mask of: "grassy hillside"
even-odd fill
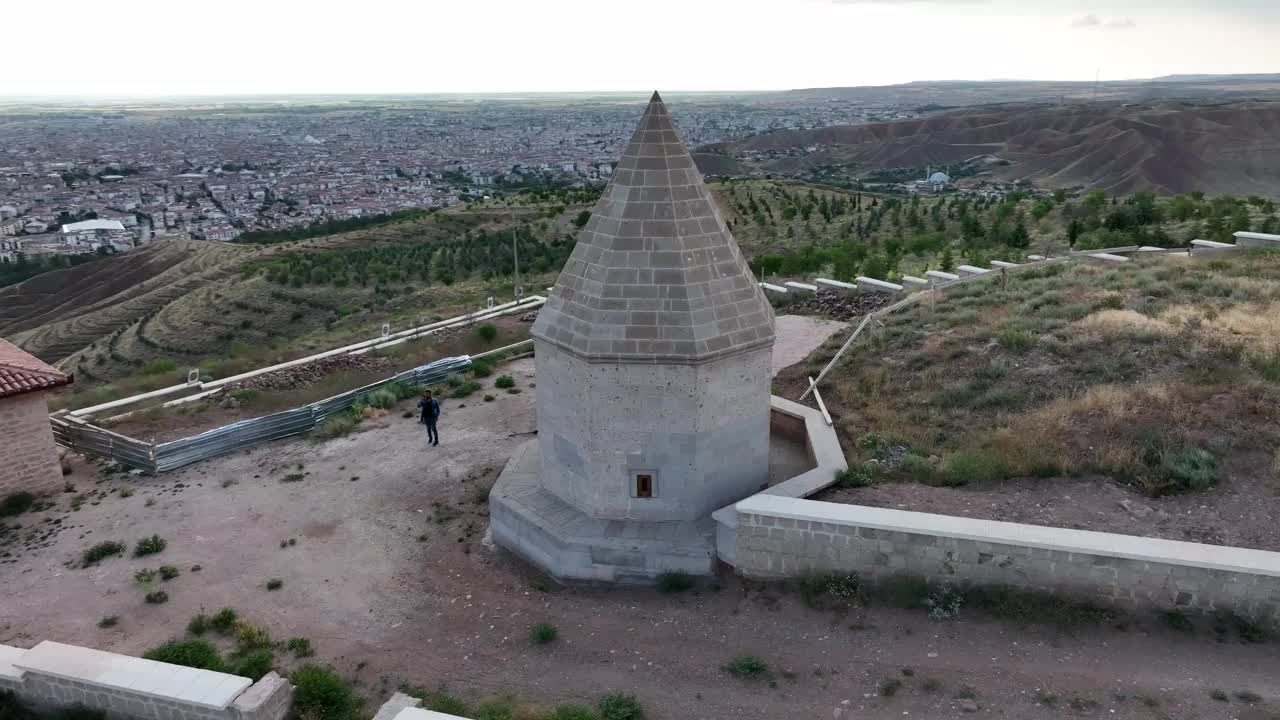
[[[1184,246],[1196,238],[1231,241],[1231,232],[1249,229],[1273,232],[1280,229],[1276,203],[1262,198],[1206,197],[1196,194],[1161,199],[1145,193],[1118,197],[1100,192],[1072,195],[1065,192],[1038,198],[1015,193],[1002,200],[965,199],[955,195],[899,197],[850,192],[783,181],[755,180],[718,182],[711,187],[736,237],[758,273],[785,276],[823,275],[849,281],[858,275],[885,278],[967,263],[983,266],[992,259],[1018,260],[1029,253],[1060,254],[1069,250],[1137,245]]]
[[[1198,503],[1213,503],[1216,488],[1261,500],[1275,495],[1280,468],[1280,252],[1255,252],[1204,257],[1144,256],[1122,266],[1064,264],[1010,274],[1004,291],[994,282],[971,282],[885,318],[885,326],[865,335],[824,381],[823,394],[854,467],[867,459],[881,459],[853,481],[980,487],[1001,482],[1044,484],[1059,478],[1100,477],[1150,497],[1199,493]],[[780,377],[785,396],[795,397],[843,340],[838,338],[804,364]]]

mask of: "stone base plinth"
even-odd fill
[[[490,493],[490,520],[494,541],[563,582],[651,584],[664,572],[679,571],[694,575],[714,575],[716,565],[715,522],[709,517],[694,521],[656,522],[593,519],[546,490],[541,480],[542,464],[537,440],[528,441],[517,448]]]

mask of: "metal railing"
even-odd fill
[[[256,418],[242,420],[189,437],[157,444],[135,439],[92,425],[86,420],[69,415],[51,417],[56,444],[85,454],[115,460],[125,465],[153,473],[169,471],[197,462],[266,442],[310,431],[334,416],[347,411],[377,390],[396,383],[408,386],[430,385],[443,381],[451,374],[464,370],[472,364],[471,356],[446,358],[402,372],[392,377],[297,408]]]

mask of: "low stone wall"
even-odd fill
[[[0,645],[0,690],[12,690],[25,705],[48,711],[79,704],[106,713],[109,720],[283,720],[291,706],[293,687],[273,671],[254,684],[249,678],[169,664],[75,646],[46,641],[29,650]]]
[[[736,503],[736,569],[747,577],[788,577],[810,572],[855,572],[869,578],[898,575],[957,585],[1000,585],[1029,590],[1065,593],[1102,604],[1133,608],[1180,609],[1205,613],[1231,611],[1280,626],[1280,553],[1078,530],[1045,527],[822,502],[761,494]]]

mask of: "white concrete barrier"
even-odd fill
[[[1027,256],[1027,259],[1036,262],[1042,261],[1046,259],[1046,256],[1032,254]]]
[[[1191,254],[1196,255],[1210,254],[1218,252],[1229,251],[1239,249],[1239,246],[1232,244],[1200,239],[1196,239],[1192,241]]]
[[[990,263],[994,268],[999,269],[1015,268],[1020,266],[1020,264],[997,260]]]
[[[789,290],[787,288],[769,283],[761,282],[760,287],[766,291],[781,294],[789,294]]]
[[[984,274],[991,271],[988,269],[970,265],[960,265],[956,267],[957,274],[963,277]]]
[[[904,291],[904,286],[877,279],[861,276],[856,278],[859,289],[878,292],[897,293]]]
[[[905,275],[901,278],[902,284],[908,291],[912,291],[927,288],[930,284],[928,279],[907,275]]]
[[[1088,255],[1089,258],[1106,262],[1129,262],[1130,258],[1124,256],[1108,253],[1093,253]]]
[[[813,282],[817,285],[825,288],[844,291],[849,291],[857,289],[856,285],[850,283],[824,278],[818,278]]]
[[[930,270],[925,273],[933,287],[941,284],[959,279],[959,275],[942,271]]]
[[[812,293],[816,292],[818,288],[812,284],[793,281],[790,281],[783,284],[787,289],[793,292],[800,293]]]
[[[1236,244],[1241,247],[1265,247],[1280,248],[1280,235],[1243,231],[1238,231],[1233,234],[1236,239]]]

